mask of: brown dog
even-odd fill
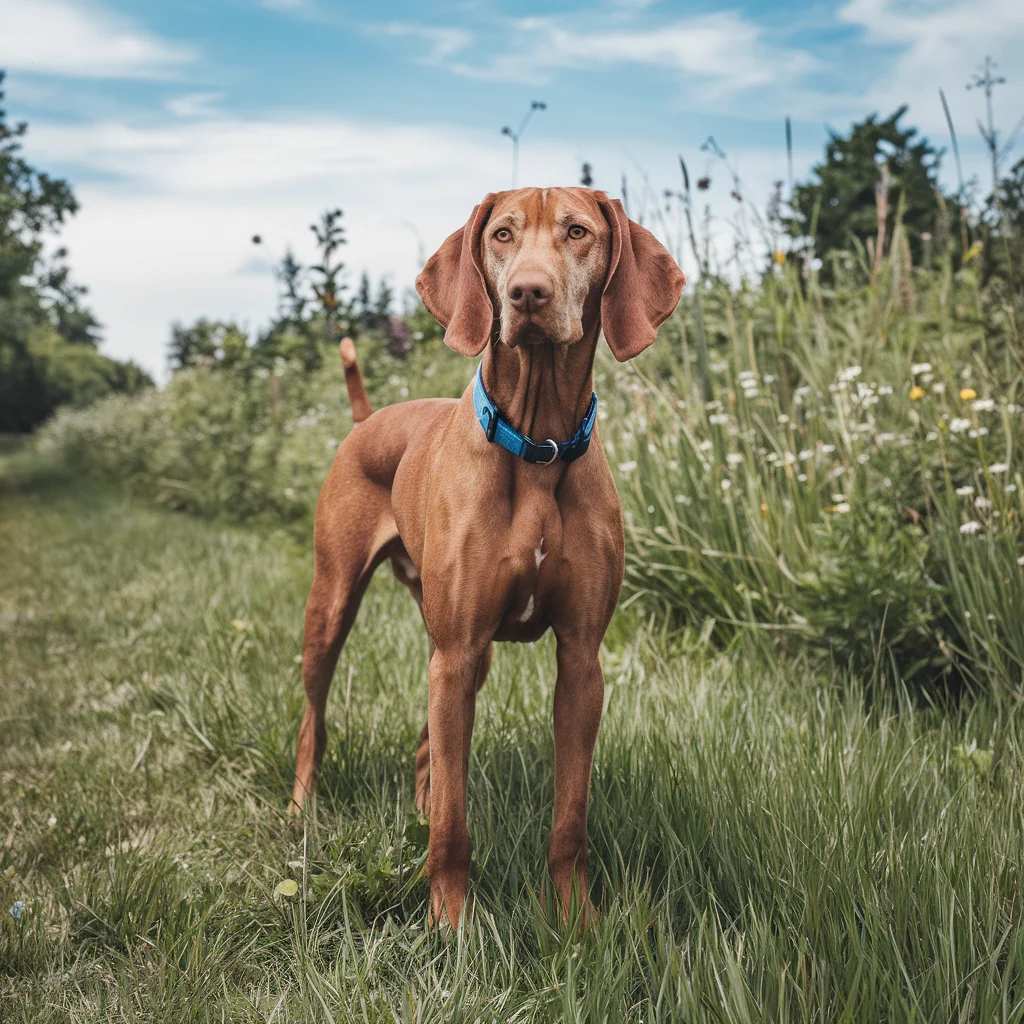
[[[552,627],[557,640],[557,679],[554,698],[555,790],[549,868],[562,909],[569,908],[574,883],[587,899],[587,815],[592,758],[604,700],[599,647],[617,601],[623,577],[624,540],[621,506],[596,429],[590,451],[569,463],[556,445],[575,437],[591,406],[593,361],[601,330],[618,361],[628,360],[647,348],[678,303],[685,279],[670,255],[649,231],[627,219],[620,202],[586,189],[523,189],[489,195],[429,260],[416,282],[424,304],[446,329],[445,343],[459,354],[483,357],[481,383],[505,423],[536,440],[543,459],[531,463],[491,441],[475,410],[472,384],[461,398],[412,401],[381,409],[353,430],[338,450],[316,506],[314,578],[306,612],[302,674],[308,703],[299,734],[294,802],[299,806],[311,791],[326,742],[324,707],[337,659],[374,569],[387,557],[419,602],[431,643],[428,714],[416,754],[416,804],[429,818],[430,919],[457,925],[466,898],[471,855],[466,816],[466,781],[476,695],[488,672],[492,640],[532,641]]]

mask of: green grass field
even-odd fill
[[[303,832],[284,818],[302,697],[297,658],[311,557],[289,534],[230,528],[132,504],[112,491],[84,489],[15,456],[0,481],[0,694],[5,737],[0,751],[0,1019],[7,1021],[169,1021],[1012,1021],[1024,1019],[1024,932],[1021,927],[1024,806],[1024,718],[984,699],[957,713],[898,703],[853,680],[744,655],[680,649],[635,614],[621,613],[606,640],[607,710],[597,749],[590,820],[594,896],[603,918],[589,934],[552,926],[539,904],[552,802],[552,643],[500,648],[478,714],[470,779],[474,909],[459,934],[445,937],[426,930],[425,827],[412,806],[413,752],[426,709],[426,638],[415,606],[383,572],[373,585],[341,662],[329,710],[331,733],[316,812]],[[298,883],[293,898],[274,893],[286,878]]]

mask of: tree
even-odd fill
[[[189,326],[177,323],[172,324],[168,358],[173,371],[195,366],[232,366],[249,356],[247,334],[234,322],[217,321],[201,318]]]
[[[811,181],[795,186],[790,204],[793,214],[786,223],[790,233],[798,240],[797,249],[812,250],[818,256],[851,247],[853,237],[864,243],[877,235],[879,222],[875,191],[882,177],[881,165],[886,164],[890,193],[885,236],[891,239],[897,211],[902,210],[902,220],[915,260],[923,250],[922,234],[933,231],[937,215],[936,196],[941,194],[937,176],[941,154],[912,127],[904,128],[899,123],[907,108],[903,105],[883,121],[873,115],[853,126],[847,137],[831,131],[824,160],[813,168]]]
[[[27,131],[26,123],[8,124],[5,110],[0,105],[0,432],[30,431],[64,402],[85,403],[111,390],[131,391],[151,383],[139,368],[105,358],[94,351],[98,341],[98,323],[82,303],[86,289],[72,283],[63,250],[59,250],[52,266],[43,265],[41,255],[45,235],[57,231],[78,207],[70,185],[32,167],[21,154],[22,140]],[[0,99],[2,103],[4,73],[0,70]]]
[[[320,260],[309,269],[315,276],[313,283],[314,294],[321,307],[324,339],[333,348],[340,340],[342,330],[350,326],[348,322],[351,312],[351,304],[345,301],[344,296],[347,286],[343,280],[345,265],[337,255],[341,247],[346,244],[345,230],[341,222],[343,211],[339,208],[323,212],[319,224],[311,225],[320,253]],[[312,369],[320,365],[322,357],[318,347],[310,346],[306,360],[307,368]]]

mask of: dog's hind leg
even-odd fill
[[[384,558],[397,533],[386,506],[382,504],[379,517],[368,514],[367,501],[361,509],[359,521],[350,520],[340,532],[338,521],[325,525],[326,536],[321,543],[319,522],[314,578],[306,609],[302,667],[302,677],[307,702],[299,733],[293,801],[293,810],[301,810],[305,799],[313,792],[316,774],[326,747],[325,709],[329,690],[341,649],[354,622],[362,597],[376,567]]]

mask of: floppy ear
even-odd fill
[[[628,219],[620,201],[599,195],[598,200],[611,229],[611,247],[608,273],[600,302],[603,333],[616,359],[623,362],[638,355],[655,341],[658,327],[668,319],[678,304],[685,282],[684,276],[671,255],[650,231]]]
[[[497,196],[490,193],[473,211],[466,225],[450,235],[428,261],[416,280],[416,288],[429,312],[446,328],[445,343],[456,352],[468,356],[477,356],[490,340],[494,318],[494,311],[487,289],[480,258],[480,240]]]

